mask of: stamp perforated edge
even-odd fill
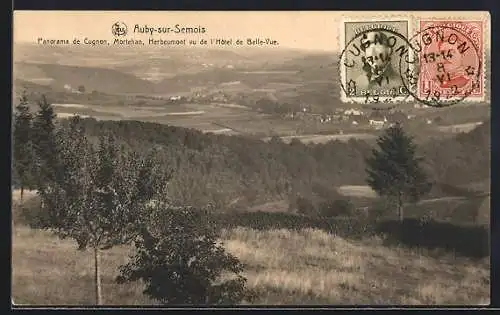
[[[491,87],[489,78],[491,74],[488,67],[486,67],[486,51],[488,50],[486,46],[491,47],[491,20],[488,12],[483,13],[481,16],[467,17],[464,11],[465,15],[455,16],[457,15],[438,17],[427,16],[425,17],[413,15],[414,24],[413,27],[418,33],[420,22],[424,21],[478,21],[483,23],[483,41],[489,42],[483,44],[481,53],[482,67],[481,71],[482,73],[483,92],[481,96],[469,96],[460,101],[460,103],[465,102],[483,102],[490,103]],[[491,60],[491,55],[487,57]]]
[[[416,24],[411,14],[381,14],[366,16],[366,14],[357,14],[355,13],[347,15],[343,14],[340,19],[340,24],[337,37],[337,42],[339,43],[338,52],[342,53],[346,47],[345,30],[345,22],[392,22],[404,20],[408,22],[408,35],[411,36],[414,34]],[[340,87],[340,98],[343,103],[352,104],[365,104],[366,97],[348,97],[341,85]],[[345,67],[342,66],[342,56],[339,56],[338,65],[338,69],[340,76],[340,82],[346,82],[346,74]],[[413,101],[413,97],[410,95],[408,96],[403,96],[391,97],[391,103],[401,103]]]

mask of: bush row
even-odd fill
[[[396,220],[372,221],[365,217],[338,217],[332,218],[312,217],[288,213],[274,212],[235,212],[213,213],[213,222],[221,228],[245,227],[260,230],[280,229],[299,230],[306,228],[315,228],[344,238],[359,239],[381,234],[389,241],[411,247],[417,247],[431,249],[441,249],[464,256],[479,258],[488,256],[490,252],[490,239],[489,226],[481,225],[460,225],[432,220],[426,221],[415,219],[406,219],[402,223]],[[39,199],[35,197],[26,202],[23,206],[13,205],[13,218],[16,224],[25,224],[37,229],[45,218],[44,213],[40,209]]]

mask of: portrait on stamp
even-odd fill
[[[358,21],[354,22],[343,22],[344,49],[341,59],[340,69],[343,75],[343,83],[347,88],[345,97],[353,99],[357,98],[362,99],[367,96],[389,96],[394,97],[407,95],[398,70],[401,47],[408,35],[408,21]]]
[[[371,89],[390,86],[391,82],[398,80],[398,74],[394,71],[391,60],[392,48],[388,42],[388,36],[380,31],[374,31],[366,34],[362,37],[367,40],[367,46],[362,46],[362,50],[364,55],[361,59],[363,64],[362,68],[363,72],[358,77],[355,81],[359,82],[360,87],[366,87],[367,89]]]

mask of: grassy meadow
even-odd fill
[[[402,246],[388,246],[377,237],[361,240],[349,240],[310,228],[294,231],[285,229],[257,230],[249,228],[238,227],[223,231],[221,239],[228,251],[237,256],[245,266],[248,287],[256,292],[256,300],[251,304],[325,304],[350,305],[354,304],[467,305],[484,305],[489,303],[490,286],[489,259],[474,260],[449,254],[437,254],[431,251],[410,249]],[[12,295],[16,304],[57,305],[92,305],[94,296],[93,279],[93,254],[89,251],[77,251],[75,242],[68,240],[61,240],[46,231],[35,230],[16,222],[13,227],[12,266]],[[150,305],[155,303],[142,294],[143,287],[141,283],[119,285],[113,282],[118,273],[118,267],[126,262],[131,251],[130,247],[116,247],[101,254],[104,303],[110,305]]]

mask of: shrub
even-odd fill
[[[379,221],[385,218],[394,216],[394,214],[392,210],[394,206],[388,199],[384,198],[379,198],[378,200],[374,201],[374,203],[369,207],[368,212],[368,217],[370,221],[375,221],[373,222]]]
[[[447,222],[442,222],[429,219],[425,220],[408,218],[401,222],[394,220],[385,220],[378,223],[376,229],[378,233],[387,235],[388,239],[405,245],[410,247],[414,247],[432,249],[440,249],[464,256],[475,258],[482,258],[488,256],[490,251],[489,244],[489,229],[487,226],[473,225],[460,225]]]
[[[355,209],[354,205],[350,200],[342,199],[338,199],[333,201],[327,201],[322,203],[319,210],[321,215],[324,217],[348,216],[352,215]]]
[[[134,281],[141,279],[146,283],[145,294],[163,304],[235,304],[246,298],[248,293],[245,289],[246,279],[240,275],[244,268],[237,258],[226,252],[224,248],[217,240],[218,233],[206,212],[185,207],[177,209],[169,207],[165,211],[152,210],[150,223],[143,227],[139,238],[135,243],[137,251],[128,264],[120,267],[121,274],[117,279],[119,283]]]
[[[297,231],[307,228],[311,228],[318,229],[344,237],[349,238],[354,238],[358,239],[373,234],[372,228],[372,224],[364,218],[355,217],[341,218],[323,218],[304,216],[286,213],[273,213],[258,211],[256,212],[220,213],[215,216],[218,225],[226,229],[230,229],[238,227],[246,227],[261,231],[265,230],[282,229]]]
[[[13,203],[12,208],[12,212],[14,224],[26,225],[32,228],[41,228],[46,225],[49,219],[49,214],[46,209],[42,209],[41,205],[41,201],[38,195],[30,198],[26,198],[22,204],[18,202]]]
[[[296,199],[297,212],[304,215],[313,216],[317,215],[317,210],[314,204],[310,199],[300,196]]]

